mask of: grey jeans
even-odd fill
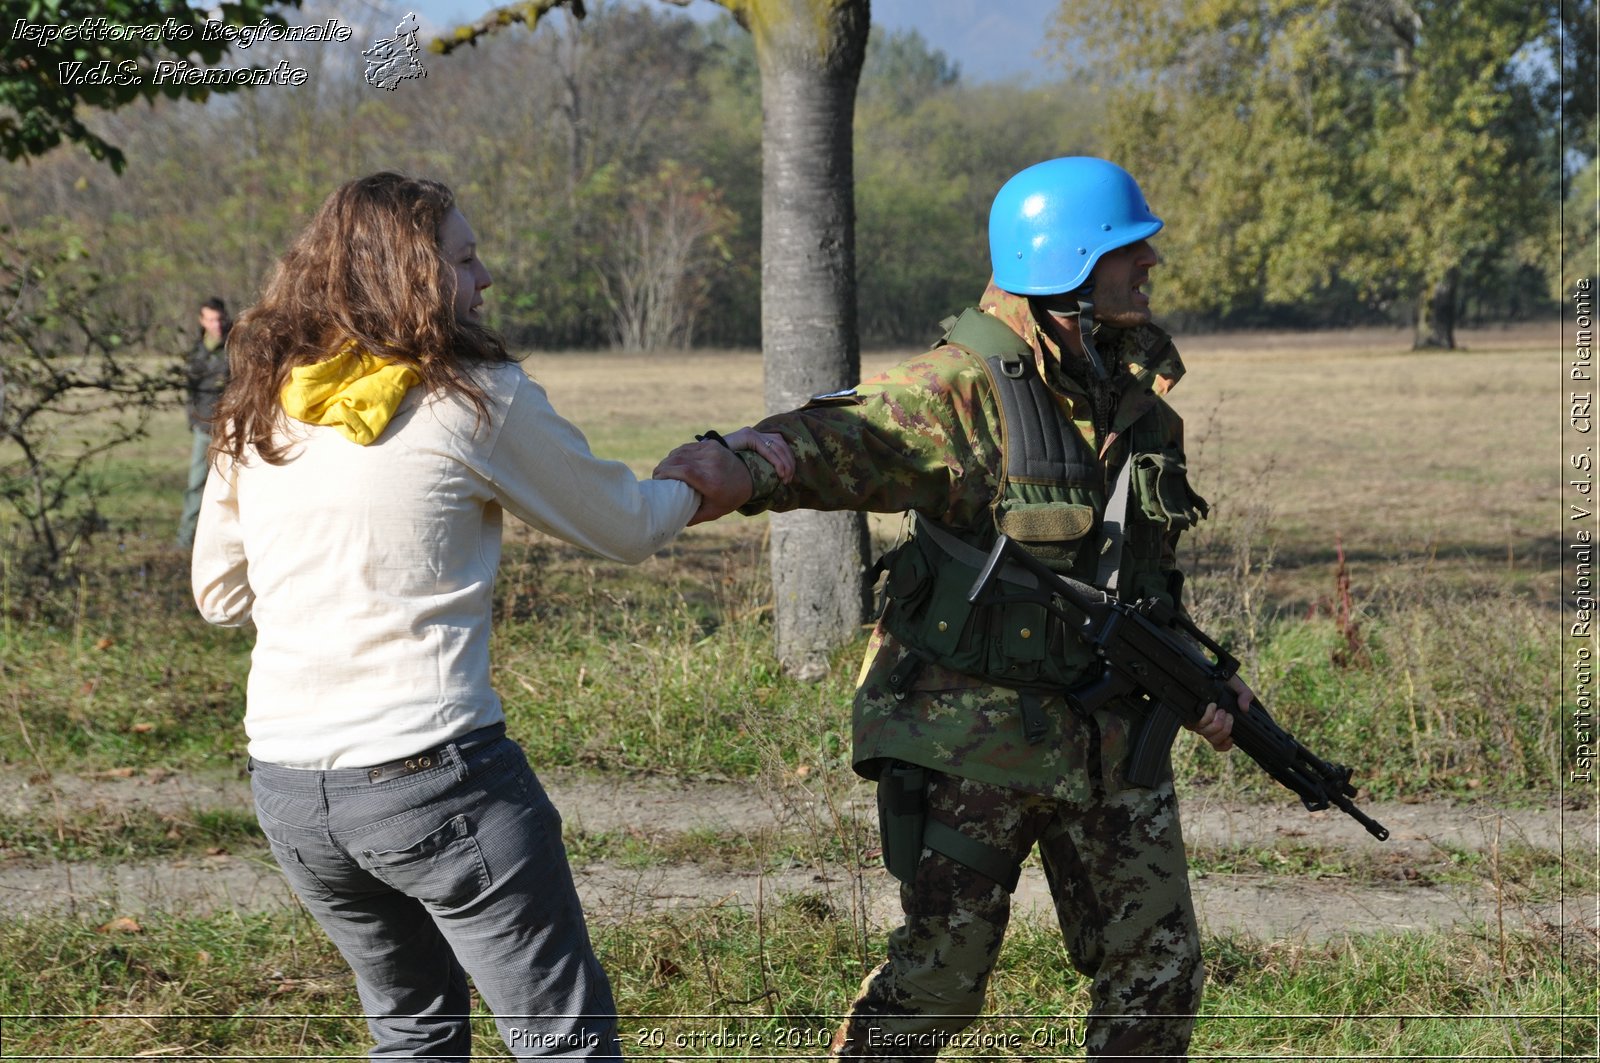
[[[212,438],[210,432],[200,429],[192,429],[192,442],[190,463],[177,539],[179,546],[187,549],[192,548],[196,532],[205,487],[210,467],[208,453]]]
[[[291,886],[353,968],[377,1058],[467,1059],[470,1055],[468,973],[493,1014],[506,1045],[517,1058],[620,1058],[615,1007],[606,976],[594,956],[560,836],[560,819],[516,743],[498,725],[472,732],[443,748],[426,769],[388,773],[375,783],[366,768],[314,771],[250,761],[257,817]]]

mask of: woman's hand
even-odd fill
[[[1236,704],[1224,710],[1214,703],[1208,706],[1206,712],[1194,725],[1185,725],[1210,743],[1216,751],[1225,752],[1232,749],[1234,744],[1231,735],[1233,724],[1233,714],[1247,712],[1255,696],[1246,683],[1236,674],[1228,683],[1228,687],[1236,696]]]
[[[782,435],[775,433],[762,433],[751,427],[744,427],[723,437],[733,450],[749,450],[755,452],[772,464],[782,482],[787,483],[792,479],[795,469],[795,460],[792,449]]]

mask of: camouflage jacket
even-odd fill
[[[943,344],[839,395],[818,398],[801,409],[765,419],[757,427],[784,435],[796,457],[796,473],[789,484],[780,483],[770,463],[749,452],[740,452],[756,484],[744,513],[792,509],[913,511],[978,536],[991,525],[1003,468],[1000,409],[983,369],[966,350]],[[871,637],[855,695],[853,763],[859,773],[874,779],[886,760],[899,759],[981,781],[1064,798],[1083,797],[1091,772],[1101,776],[1111,790],[1120,788],[1131,718],[1127,706],[1104,710],[1091,719],[1076,717],[1059,697],[1042,703],[1052,725],[1044,741],[1031,744],[1024,739],[1018,693],[932,663],[921,667],[910,691],[896,697],[886,679],[908,651],[880,622]],[[1063,365],[1063,358],[1082,360],[1081,352],[1062,352],[1036,321],[1029,301],[989,285],[979,305],[1030,343],[1038,370],[1062,409],[1113,475],[1127,456],[1127,428],[1152,407],[1173,448],[1181,450],[1181,422],[1161,398],[1184,372],[1169,335],[1152,325],[1130,330],[1099,328],[1095,342],[1104,362],[1115,369],[1113,409],[1095,414],[1089,392]],[[1172,569],[1177,533],[1166,533],[1161,544],[1162,567]]]

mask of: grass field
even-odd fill
[[[1323,755],[1358,766],[1365,794],[1414,800],[1466,797],[1540,806],[1556,800],[1564,719],[1558,681],[1560,351],[1554,328],[1464,333],[1465,351],[1412,355],[1401,332],[1197,337],[1181,342],[1190,373],[1171,398],[1186,419],[1196,487],[1213,502],[1212,520],[1185,546],[1197,614],[1235,646],[1278,719]],[[673,547],[635,569],[603,562],[520,528],[510,530],[497,596],[496,677],[512,731],[538,766],[690,778],[849,780],[848,699],[860,642],[839,650],[833,675],[815,686],[791,682],[772,663],[762,519],[735,518],[687,532]],[[93,542],[80,577],[34,610],[7,589],[0,629],[0,768],[39,778],[130,767],[181,772],[240,763],[249,634],[207,628],[189,604],[185,557],[172,545],[189,442],[175,410],[101,470],[109,528]],[[1594,941],[1576,932],[1476,929],[1315,944],[1225,936],[1205,942],[1212,976],[1196,1057],[1563,1058],[1595,1045],[1594,1024],[1556,1018],[1594,1013]],[[363,1050],[347,972],[314,927],[297,914],[154,920],[128,935],[58,918],[21,920],[0,930],[0,1012],[8,1014],[2,1055],[337,1054]],[[643,917],[599,930],[598,944],[627,1015],[702,1014],[703,1020],[640,1020],[633,1055],[700,1058],[709,1030],[766,1030],[767,1055],[816,1055],[820,1017],[841,1011],[883,942],[852,913],[775,900],[768,907]],[[730,429],[760,416],[760,359],[751,353],[697,353],[678,356],[532,355],[525,366],[599,451],[646,473],[666,450],[708,427]],[[989,1011],[1059,1016],[1053,1045],[996,1040],[994,1054],[1007,1057],[1073,1056],[1071,1019],[1087,1006],[1051,928],[1023,923],[1012,932]],[[93,823],[65,812],[46,824],[0,816],[0,861],[52,857],[113,862],[192,847],[162,822]],[[1310,848],[1197,853],[1204,870],[1371,876],[1370,867]],[[1191,744],[1179,747],[1184,786],[1250,795],[1273,785]],[[205,825],[206,844],[246,844],[254,825],[225,815]],[[1526,874],[1556,890],[1560,859],[1522,854]],[[740,862],[738,838],[700,837],[689,842]],[[994,1019],[980,1028],[1000,1039],[1035,1028]],[[1459,874],[1486,879],[1481,857],[1465,853]],[[881,542],[899,533],[899,517],[873,518]],[[1339,619],[1340,551],[1352,610]],[[625,839],[577,839],[579,847],[629,846]],[[894,360],[888,352],[864,358],[867,373]],[[673,860],[683,854],[642,852],[628,859]],[[142,1014],[116,1022],[58,1017]],[[485,1020],[479,1049],[497,1051]]]
[[[1468,334],[1466,352],[1412,355],[1396,333],[1299,337],[1201,337],[1185,344],[1190,371],[1172,397],[1188,421],[1194,476],[1214,515],[1184,546],[1196,614],[1232,644],[1281,718],[1368,769],[1369,785],[1386,795],[1491,786],[1522,794],[1552,787],[1559,753],[1554,624],[1559,554],[1555,522],[1558,348],[1554,334],[1528,330]],[[751,716],[833,721],[829,728],[797,727],[795,757],[841,756],[854,647],[842,651],[833,681],[801,689],[775,676],[767,648],[761,519],[732,518],[687,532],[675,546],[637,569],[608,564],[520,528],[511,529],[498,599],[498,682],[514,724],[525,722],[537,762],[696,774],[748,774],[760,758]],[[189,609],[183,555],[170,546],[187,450],[186,430],[175,410],[104,469],[110,530],[98,538],[82,581],[59,590],[44,623],[8,612],[3,631],[10,706],[0,711],[1,756],[16,761],[30,746],[50,766],[112,767],[130,757],[156,757],[173,767],[236,753],[248,636],[206,628]],[[587,430],[596,450],[647,472],[665,450],[707,427],[733,428],[760,415],[760,365],[754,354],[702,353],[676,356],[532,355],[525,364],[565,414]],[[1345,555],[1351,614],[1338,621],[1336,551]],[[594,714],[588,706],[632,702],[637,691],[651,692],[633,711]],[[1355,639],[1363,667],[1339,668],[1329,662]],[[899,534],[900,517],[873,519],[880,542]],[[867,357],[867,374],[895,355]]]
[[[0,929],[0,982],[8,991],[6,1010],[31,1013],[9,1022],[5,1057],[134,1055],[194,1058],[359,1057],[365,1044],[348,971],[316,926],[300,914],[223,920],[176,920],[135,932],[100,933],[80,923],[37,923]],[[1210,980],[1192,1059],[1578,1059],[1594,1044],[1593,995],[1573,991],[1586,975],[1575,948],[1570,962],[1556,941],[1518,936],[1500,943],[1470,934],[1412,934],[1321,946],[1233,936],[1206,941]],[[627,1055],[661,1059],[818,1057],[879,944],[862,938],[849,919],[822,906],[775,903],[765,910],[728,908],[643,919],[597,931],[595,945],[616,983]],[[1078,1058],[1088,995],[1083,980],[1064,976],[1058,933],[1045,925],[1019,921],[1009,933],[986,1016],[970,1029],[975,1045],[948,1058],[1061,1059]],[[494,1058],[503,1052],[490,1019],[474,1021],[476,1055]]]

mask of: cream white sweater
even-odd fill
[[[245,723],[251,757],[311,770],[375,765],[430,749],[504,717],[490,682],[489,645],[492,589],[500,556],[503,508],[542,531],[615,560],[637,563],[671,542],[697,508],[698,496],[680,481],[640,481],[623,463],[595,458],[582,433],[553,410],[543,389],[514,364],[482,369],[477,376],[489,398],[490,418],[476,427],[472,406],[457,398],[425,396],[414,388],[379,439],[363,448],[331,429],[290,422],[295,445],[286,464],[220,462],[207,481],[193,555],[192,584],[198,608],[211,623],[234,626],[253,620],[257,631],[248,685]]]

